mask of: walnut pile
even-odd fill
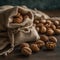
[[[43,41],[45,45],[46,48],[50,50],[53,50],[57,45],[57,38],[53,35],[59,35],[60,33],[60,20],[47,19],[44,18],[44,16],[42,17],[41,15],[40,19],[35,19],[34,21],[34,25],[36,29],[40,36],[40,41]],[[39,43],[39,42],[38,41],[38,43]],[[40,42],[40,44],[41,44],[41,43]]]
[[[34,26],[35,26],[37,31],[38,31],[39,34],[45,34],[50,36],[51,35],[60,34],[60,20],[47,19],[41,17],[40,19],[35,19],[34,22]]]
[[[55,20],[45,19],[42,17],[39,19],[35,19],[34,21],[34,25],[36,29],[40,36],[40,39],[31,43],[23,43],[20,45],[21,51],[22,54],[26,56],[28,56],[32,54],[33,53],[35,53],[41,51],[42,49],[53,50],[56,48],[57,44],[57,38],[53,35],[60,34],[60,21],[58,20],[53,21]]]
[[[50,36],[42,35],[40,36],[41,38],[40,39],[31,43],[24,43],[20,44],[21,51],[22,55],[27,56],[29,56],[33,53],[39,52],[41,50],[45,48],[48,50],[54,50],[56,48],[57,44],[57,38],[54,36]]]

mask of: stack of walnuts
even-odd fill
[[[21,53],[26,56],[28,56],[32,54],[32,52],[39,52],[42,48],[46,48],[48,50],[54,50],[54,49],[57,45],[57,38],[53,35],[60,34],[60,21],[59,20],[45,19],[43,15],[40,19],[35,19],[34,21],[34,25],[36,29],[40,36],[40,39],[30,44],[26,43],[22,43],[20,46],[21,50]]]
[[[36,27],[36,31],[37,30],[39,34],[44,34],[49,35],[60,34],[60,20],[47,19],[43,18],[45,17],[43,16],[39,19],[35,19],[34,22],[34,26]]]
[[[57,38],[53,35],[59,35],[60,33],[60,20],[49,19],[45,19],[44,16],[41,16],[41,18],[37,19],[34,20],[34,25],[40,36],[40,40],[44,41],[45,43],[45,47],[50,50],[55,48],[57,43]]]
[[[21,52],[24,56],[28,56],[32,54],[32,52],[35,52],[33,53],[38,52],[43,48],[45,48],[49,50],[53,50],[56,46],[57,42],[57,38],[53,36],[49,36],[49,37],[45,35],[41,35],[41,36],[40,40],[38,40],[30,44],[28,43],[23,43],[20,45],[21,51]]]

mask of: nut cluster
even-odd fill
[[[53,36],[49,36],[44,35],[40,36],[41,38],[39,39],[45,42],[45,47],[48,49],[53,50],[56,46],[57,42],[57,38]]]
[[[60,34],[60,20],[58,20],[46,19],[42,17],[39,19],[35,19],[34,22],[34,26],[36,27],[36,31],[37,30],[39,34],[44,34],[49,35]]]
[[[12,23],[18,23],[19,24],[23,22],[26,18],[30,18],[30,14],[26,13],[27,14],[22,14],[21,10],[20,12],[19,10],[18,13],[12,17],[13,21],[12,19]]]
[[[43,47],[43,50],[45,46],[46,49],[53,50],[56,46],[57,42],[57,38],[53,36],[51,36],[41,35],[39,40],[37,40],[29,44],[30,43],[24,43],[20,44],[21,52],[24,56],[28,56],[32,54],[33,52],[36,53],[34,52],[39,52]]]
[[[44,16],[41,16],[41,18],[37,19],[38,18],[34,19],[34,25],[36,29],[40,36],[40,40],[44,42],[46,48],[49,49],[54,49],[57,45],[56,46],[57,42],[57,38],[53,35],[60,34],[60,20],[47,19],[44,18]],[[39,45],[39,41],[35,43],[38,43],[38,46],[42,44],[40,43]]]
[[[54,36],[52,35],[56,34],[60,34],[60,21],[56,20],[57,21],[53,21],[49,19],[48,20],[44,19],[44,17],[39,18],[41,19],[35,19],[34,21],[34,25],[40,36],[40,39],[33,42],[29,44],[30,43],[24,43],[20,44],[21,52],[23,55],[28,56],[32,54],[33,52],[36,53],[34,52],[38,52],[43,48],[44,49],[45,48],[50,50],[54,50],[57,45],[57,38]],[[26,17],[28,17],[27,15]]]

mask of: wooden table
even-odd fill
[[[27,57],[22,56],[17,49],[17,52],[16,49],[10,54],[6,57],[2,56],[0,56],[0,60],[60,60],[60,35],[59,35],[57,36],[56,36],[58,40],[57,46],[55,50],[54,51],[50,51],[42,50],[41,51],[37,53],[33,53],[31,56]],[[53,16],[58,16],[59,18],[60,14],[60,11],[58,10],[53,10],[49,11],[42,11],[44,12],[52,17]]]

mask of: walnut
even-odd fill
[[[50,26],[50,24],[46,23],[45,26],[47,28],[51,27]]]
[[[49,41],[57,43],[57,38],[53,36],[50,36],[49,39]]]
[[[43,23],[39,23],[38,25],[37,23],[37,27],[41,27],[45,25]]]
[[[55,29],[55,33],[58,34],[60,34],[60,29]]]
[[[49,40],[48,36],[44,35],[42,35],[40,36],[40,40],[41,40],[45,42],[47,42]]]
[[[40,40],[36,41],[35,44],[37,44],[39,48],[41,48],[45,46],[45,45],[44,41]]]
[[[38,32],[42,33],[46,33],[46,28],[47,27],[44,26],[40,27],[40,31]]]
[[[28,56],[32,54],[32,50],[28,47],[24,47],[21,49],[21,53],[26,56]]]
[[[48,28],[46,33],[48,34],[46,35],[53,35],[54,34],[54,30],[50,28]]]
[[[60,29],[60,26],[57,26],[57,29]]]
[[[40,49],[39,48],[37,44],[31,44],[31,48],[33,52],[39,52]]]
[[[47,20],[46,23],[47,24],[51,25],[52,24],[53,24],[51,20]]]
[[[54,49],[56,47],[56,43],[52,42],[47,42],[46,44],[46,48],[50,50]]]
[[[41,23],[45,24],[46,22],[46,20],[44,19],[39,21],[41,22],[39,23]]]
[[[39,20],[35,20],[34,23],[37,24],[39,23]]]
[[[50,27],[54,30],[56,29],[56,26],[52,24]]]
[[[23,20],[23,18],[21,14],[19,17],[13,17],[13,23],[21,23]]]
[[[57,27],[59,24],[60,24],[58,20],[55,20],[54,23]]]
[[[24,43],[20,44],[21,49],[22,48],[25,47],[29,47],[31,46],[27,43]]]

